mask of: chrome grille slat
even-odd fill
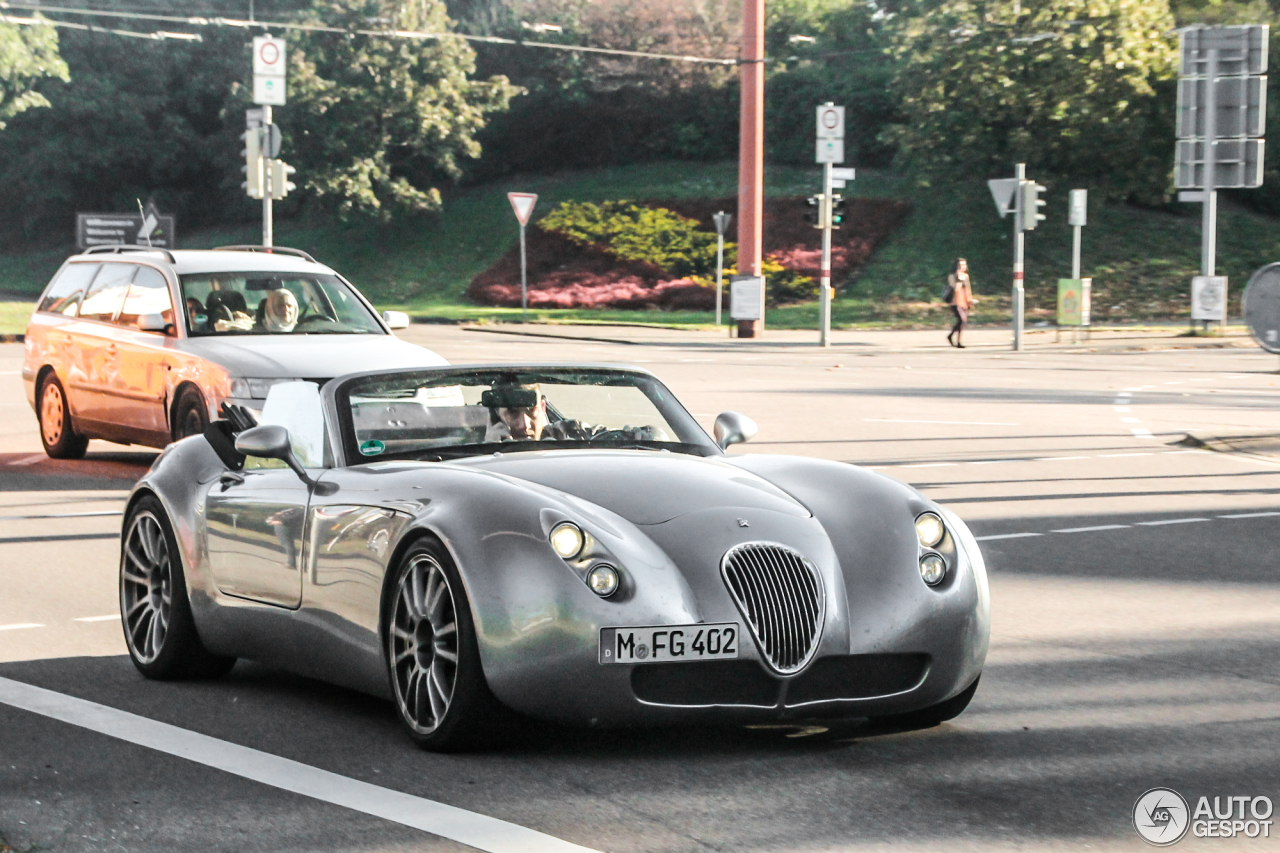
[[[778,673],[789,674],[804,669],[816,650],[825,617],[825,589],[816,568],[801,554],[786,546],[769,542],[753,542],[736,546],[724,555],[721,566],[723,578],[730,593],[747,622],[749,630],[767,661]]]

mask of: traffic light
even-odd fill
[[[1020,230],[1025,231],[1033,230],[1037,227],[1038,223],[1046,218],[1044,214],[1039,212],[1039,208],[1043,207],[1048,203],[1044,200],[1039,198],[1039,194],[1045,191],[1047,188],[1031,180],[1024,181],[1020,188],[1022,195],[1020,209],[1021,213]]]
[[[817,228],[823,227],[822,218],[824,195],[817,195],[805,199],[809,208],[804,214],[805,221]]]
[[[255,128],[246,131],[242,137],[245,143],[245,148],[241,152],[245,160],[245,166],[241,168],[245,173],[246,179],[242,186],[250,197],[257,199],[263,198],[264,192],[264,174],[263,161],[261,149],[261,135],[259,130]]]
[[[280,199],[286,197],[289,191],[296,188],[295,184],[288,180],[288,177],[296,172],[295,168],[280,160],[270,160],[271,184],[271,194],[273,199]]]
[[[839,195],[833,195],[831,202],[831,213],[830,211],[831,226],[837,229],[847,214],[846,201]]]

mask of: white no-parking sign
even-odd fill
[[[286,101],[286,45],[284,39],[270,36],[257,36],[253,41],[254,102],[263,105],[284,105]]]

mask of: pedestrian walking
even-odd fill
[[[961,334],[967,322],[969,312],[977,300],[973,295],[968,270],[967,261],[963,258],[957,258],[952,271],[947,278],[947,284],[943,296],[944,301],[951,306],[956,321],[947,337],[949,344],[958,348],[965,348],[961,340]]]

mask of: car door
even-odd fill
[[[307,563],[306,542],[308,508],[311,496],[309,486],[281,461],[249,457],[242,472],[228,472],[210,490],[206,499],[206,531],[210,570],[219,589],[226,594],[294,609],[300,605],[303,577]],[[309,382],[289,382],[271,387],[259,423],[281,425],[289,430],[298,460],[315,476],[322,475],[325,457],[323,421],[318,386]]]
[[[72,410],[79,421],[101,425],[109,432],[118,421],[117,398],[110,393],[119,371],[119,350],[115,323],[137,266],[125,263],[103,263],[80,303],[76,321],[68,333],[67,367],[68,371],[66,389]]]
[[[139,266],[116,320],[119,369],[110,392],[120,398],[118,405],[123,414],[123,423],[140,438],[164,438],[169,432],[166,404],[166,372],[170,369],[172,358],[166,343],[173,338],[172,332],[144,331],[138,328],[139,318],[157,313],[171,323],[176,323],[168,281],[162,272],[150,266]]]

